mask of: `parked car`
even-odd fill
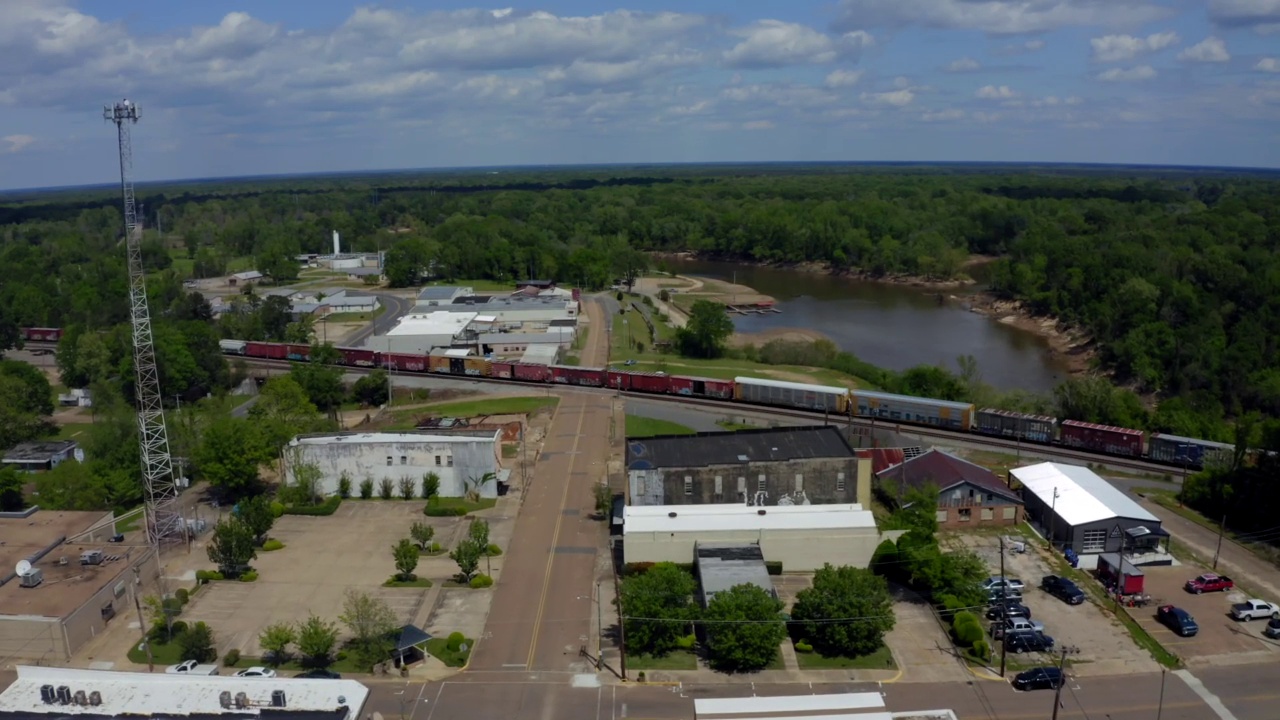
[[[278,676],[275,670],[259,666],[255,666],[235,673],[236,677],[271,678]]]
[[[1044,652],[1051,651],[1055,645],[1052,637],[1039,632],[1029,631],[1006,633],[1004,637],[1005,646],[1007,650],[1015,653],[1034,652]]]
[[[1185,589],[1189,592],[1199,594],[1204,592],[1225,591],[1232,589],[1234,584],[1231,578],[1213,573],[1205,573],[1186,582]]]
[[[1245,621],[1268,618],[1275,619],[1280,619],[1280,606],[1257,599],[1251,599],[1232,605],[1231,614],[1234,619]]]
[[[165,673],[170,674],[195,675],[215,675],[219,674],[219,667],[215,664],[201,664],[194,660],[189,660],[167,667]]]
[[[990,626],[990,634],[993,640],[1000,640],[1006,633],[1029,632],[1044,633],[1045,625],[1039,621],[1032,621],[1023,617],[1008,617],[1001,621],[997,621]]]
[[[1164,605],[1157,609],[1157,620],[1168,627],[1181,637],[1192,637],[1198,633],[1198,626],[1192,616],[1187,611],[1172,605]]]
[[[1026,691],[1040,689],[1055,689],[1064,683],[1065,677],[1061,669],[1057,667],[1049,666],[1033,668],[1018,674],[1014,678],[1012,684],[1015,690],[1021,690]]]
[[[341,675],[334,671],[322,668],[318,668],[302,672],[294,677],[304,679],[341,679]]]
[[[1084,602],[1085,596],[1082,590],[1072,581],[1066,578],[1054,575],[1049,575],[1042,578],[1041,587],[1044,591],[1058,598],[1071,605],[1077,605]]]
[[[1031,619],[1031,609],[1012,598],[1010,599],[992,604],[988,609],[986,615],[987,619],[992,620],[1002,620],[1006,618],[1018,617]]]
[[[1280,619],[1272,618],[1274,619],[1269,620],[1267,625],[1264,631],[1264,635],[1269,638],[1280,639]]]
[[[990,594],[999,595],[1003,590],[1007,591],[1009,595],[1021,595],[1025,585],[1022,580],[1015,578],[1011,578],[996,576],[988,578],[981,583],[981,587]]]

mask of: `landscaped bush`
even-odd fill
[[[466,638],[461,632],[452,632],[447,639],[447,649],[456,653],[460,648],[461,644],[465,642]]]
[[[240,661],[240,650],[233,648],[224,655],[223,662],[224,666],[229,667],[235,666]]]
[[[262,550],[267,552],[279,550],[285,547],[283,543],[275,539],[269,539],[262,545]]]
[[[493,580],[489,575],[479,574],[472,578],[469,584],[471,588],[476,589],[489,587],[493,585]]]
[[[486,552],[485,550],[487,556],[494,557],[500,556],[502,552],[501,548],[498,545],[490,543],[492,544],[487,545]]]
[[[166,598],[162,601],[162,606],[165,611],[170,614],[175,615],[181,612],[182,604],[176,597]]]
[[[645,574],[656,564],[652,562],[633,562],[624,564],[621,575],[625,578]]]
[[[238,579],[241,582],[255,582],[258,578],[258,573],[254,570],[248,570],[240,575]]]
[[[359,491],[361,499],[367,500],[373,498],[374,488],[374,484],[372,478],[367,477],[360,482]]]
[[[188,625],[183,621],[177,620],[172,623],[170,632],[173,637],[176,637],[187,631]]]
[[[433,517],[461,517],[466,515],[467,511],[464,507],[448,506],[439,507],[428,504],[423,511],[425,515]]]
[[[189,601],[189,591],[185,588],[180,588],[175,591],[174,595],[180,605],[185,606]]]
[[[794,649],[799,653],[810,653],[814,651],[812,645],[802,640],[795,643]]]
[[[198,583],[203,583],[213,581],[220,581],[224,579],[224,575],[219,571],[201,570],[196,571],[196,579]]]
[[[987,640],[983,638],[972,644],[972,652],[979,657],[985,660],[990,658],[992,654],[991,647]]]
[[[441,544],[437,542],[433,542],[425,553],[431,555],[437,555],[445,552],[445,548]]]
[[[294,515],[315,516],[329,516],[335,513],[342,501],[342,498],[336,495],[328,496],[320,505],[294,505],[288,506],[285,510],[286,514]]]
[[[955,614],[952,626],[953,635],[958,644],[968,647],[973,645],[984,638],[984,633],[980,623],[975,615],[967,611],[960,611]]]
[[[285,505],[278,501],[272,501],[269,506],[273,517],[278,518],[284,514],[285,510]]]
[[[696,636],[693,634],[689,634],[681,637],[676,640],[676,647],[685,650],[692,650],[696,644]]]

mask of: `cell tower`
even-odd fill
[[[125,231],[130,282],[129,290],[135,372],[135,390],[146,508],[148,541],[154,547],[184,540],[183,524],[178,506],[178,487],[173,475],[157,369],[141,252],[141,228],[137,221],[132,172],[131,126],[140,119],[139,107],[127,100],[104,107],[104,118],[117,126]]]

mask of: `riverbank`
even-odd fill
[[[958,278],[942,279],[906,274],[877,274],[857,268],[841,269],[832,267],[825,263],[811,261],[791,263],[752,261],[686,252],[679,253],[652,253],[653,258],[668,258],[676,260],[704,260],[722,262],[731,262],[739,265],[820,274],[863,282],[905,286],[931,290],[956,290],[977,285],[978,281],[967,275]],[[964,268],[989,262],[994,259],[976,256],[965,262]]]
[[[1086,374],[1095,368],[1097,353],[1096,343],[1090,335],[1055,318],[1035,315],[1022,302],[1001,299],[989,292],[979,292],[963,297],[949,296],[949,301],[960,303],[971,311],[988,317],[999,323],[1036,335],[1046,340],[1053,356],[1064,363],[1069,374],[1075,376]]]

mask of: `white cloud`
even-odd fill
[[[971,72],[980,69],[980,64],[975,60],[966,56],[951,62],[945,68],[946,72],[956,73]]]
[[[869,27],[919,25],[936,28],[977,30],[991,34],[1013,34],[1042,32],[1070,26],[1123,26],[1155,21],[1172,15],[1172,10],[1141,0],[840,0],[840,18],[836,23],[836,27]]]
[[[1128,69],[1118,68],[1111,68],[1099,74],[1097,79],[1108,82],[1131,82],[1148,80],[1157,76],[1156,70],[1148,65],[1142,65]]]
[[[1267,57],[1259,60],[1254,69],[1262,72],[1275,73],[1280,73],[1280,60],[1271,57]]]
[[[910,104],[915,99],[915,92],[909,88],[892,91],[873,93],[861,93],[860,98],[865,102],[875,105],[887,105],[897,107],[903,107]]]
[[[23,134],[16,134],[0,137],[0,141],[6,143],[8,147],[3,148],[2,152],[7,153],[17,153],[22,151],[33,144],[36,139],[34,136]]]
[[[965,118],[965,111],[958,109],[953,108],[939,111],[929,111],[922,113],[921,120],[928,122],[939,122],[959,120]]]
[[[757,121],[750,121],[743,123],[742,128],[746,130],[766,130],[775,128],[775,123],[767,120],[759,120]]]
[[[853,31],[838,37],[830,36],[804,25],[773,20],[760,20],[745,28],[731,32],[743,40],[723,54],[725,63],[731,67],[752,68],[778,67],[801,64],[827,64],[842,58],[856,58],[862,48],[875,43],[870,35],[861,31]]]
[[[999,86],[989,85],[985,85],[975,92],[975,97],[985,99],[1006,99],[1015,97],[1018,94],[1009,87],[1004,85]]]
[[[1132,59],[1138,56],[1163,49],[1179,42],[1180,38],[1175,32],[1170,31],[1150,35],[1144,38],[1127,35],[1108,35],[1091,39],[1094,60],[1104,62],[1112,62]]]
[[[860,80],[863,75],[863,71],[857,70],[837,69],[828,74],[824,81],[824,85],[828,88],[835,88],[850,87],[856,85]]]
[[[1219,38],[1211,36],[1199,43],[1186,49],[1177,56],[1179,60],[1194,62],[1215,63],[1227,62],[1231,59],[1224,42]]]

